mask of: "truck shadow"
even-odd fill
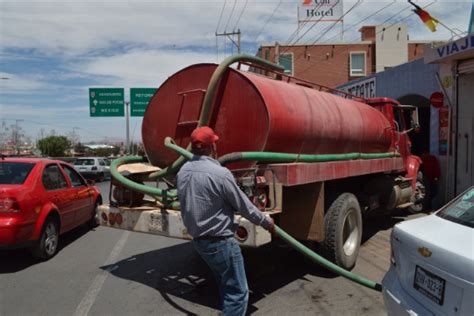
[[[220,304],[218,289],[210,270],[193,249],[190,242],[173,246],[136,255],[122,260],[110,265],[100,267],[104,270],[117,277],[146,285],[157,290],[164,299],[179,312],[189,315],[197,315],[174,301],[172,297],[177,297],[195,304],[219,310]],[[283,244],[277,242],[270,245],[255,249],[244,249],[245,266],[250,290],[248,313],[254,313],[257,309],[254,304],[266,296],[296,280],[307,280],[307,276],[311,275],[323,278],[334,278],[335,275],[312,263],[294,250]]]
[[[14,273],[25,269],[31,266],[45,262],[40,260],[33,257],[28,249],[22,248],[18,249],[0,250],[0,274],[10,273]],[[59,237],[58,252],[57,256],[61,251],[61,250],[67,247],[72,243],[80,238],[92,229],[84,225],[64,234]],[[54,258],[50,259],[54,261]]]

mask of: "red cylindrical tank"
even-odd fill
[[[292,83],[270,79],[253,73],[230,69],[220,83],[217,94],[212,106],[209,124],[220,137],[218,144],[218,155],[243,151],[258,151],[312,154],[332,154],[352,152],[377,153],[390,151],[392,129],[389,122],[383,114],[369,105]],[[166,136],[173,137],[178,144],[184,147],[188,146],[190,133],[197,125],[204,96],[210,79],[217,65],[211,64],[197,64],[186,68],[176,73],[163,83],[149,103],[143,120],[142,137],[147,155],[152,164],[162,167],[167,166],[177,158],[177,154],[165,147],[163,141]],[[241,163],[239,167],[248,166],[248,163]]]

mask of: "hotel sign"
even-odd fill
[[[342,21],[343,13],[343,0],[300,0],[300,4],[298,7],[298,21],[301,22],[338,21]]]

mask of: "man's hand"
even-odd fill
[[[269,233],[273,236],[276,234],[275,226],[274,221],[271,217],[270,219],[271,223],[268,227],[267,229]]]

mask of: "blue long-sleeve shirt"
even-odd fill
[[[228,169],[221,166],[217,160],[207,156],[199,156],[195,155],[193,159],[185,163],[177,175],[177,184],[178,194],[183,222],[189,233],[192,237],[207,236],[232,236],[236,229],[237,224],[234,224],[234,213],[238,212],[247,219],[254,224],[262,226],[267,229],[271,224],[271,220],[267,217],[251,203],[247,196],[238,187],[232,174]]]

